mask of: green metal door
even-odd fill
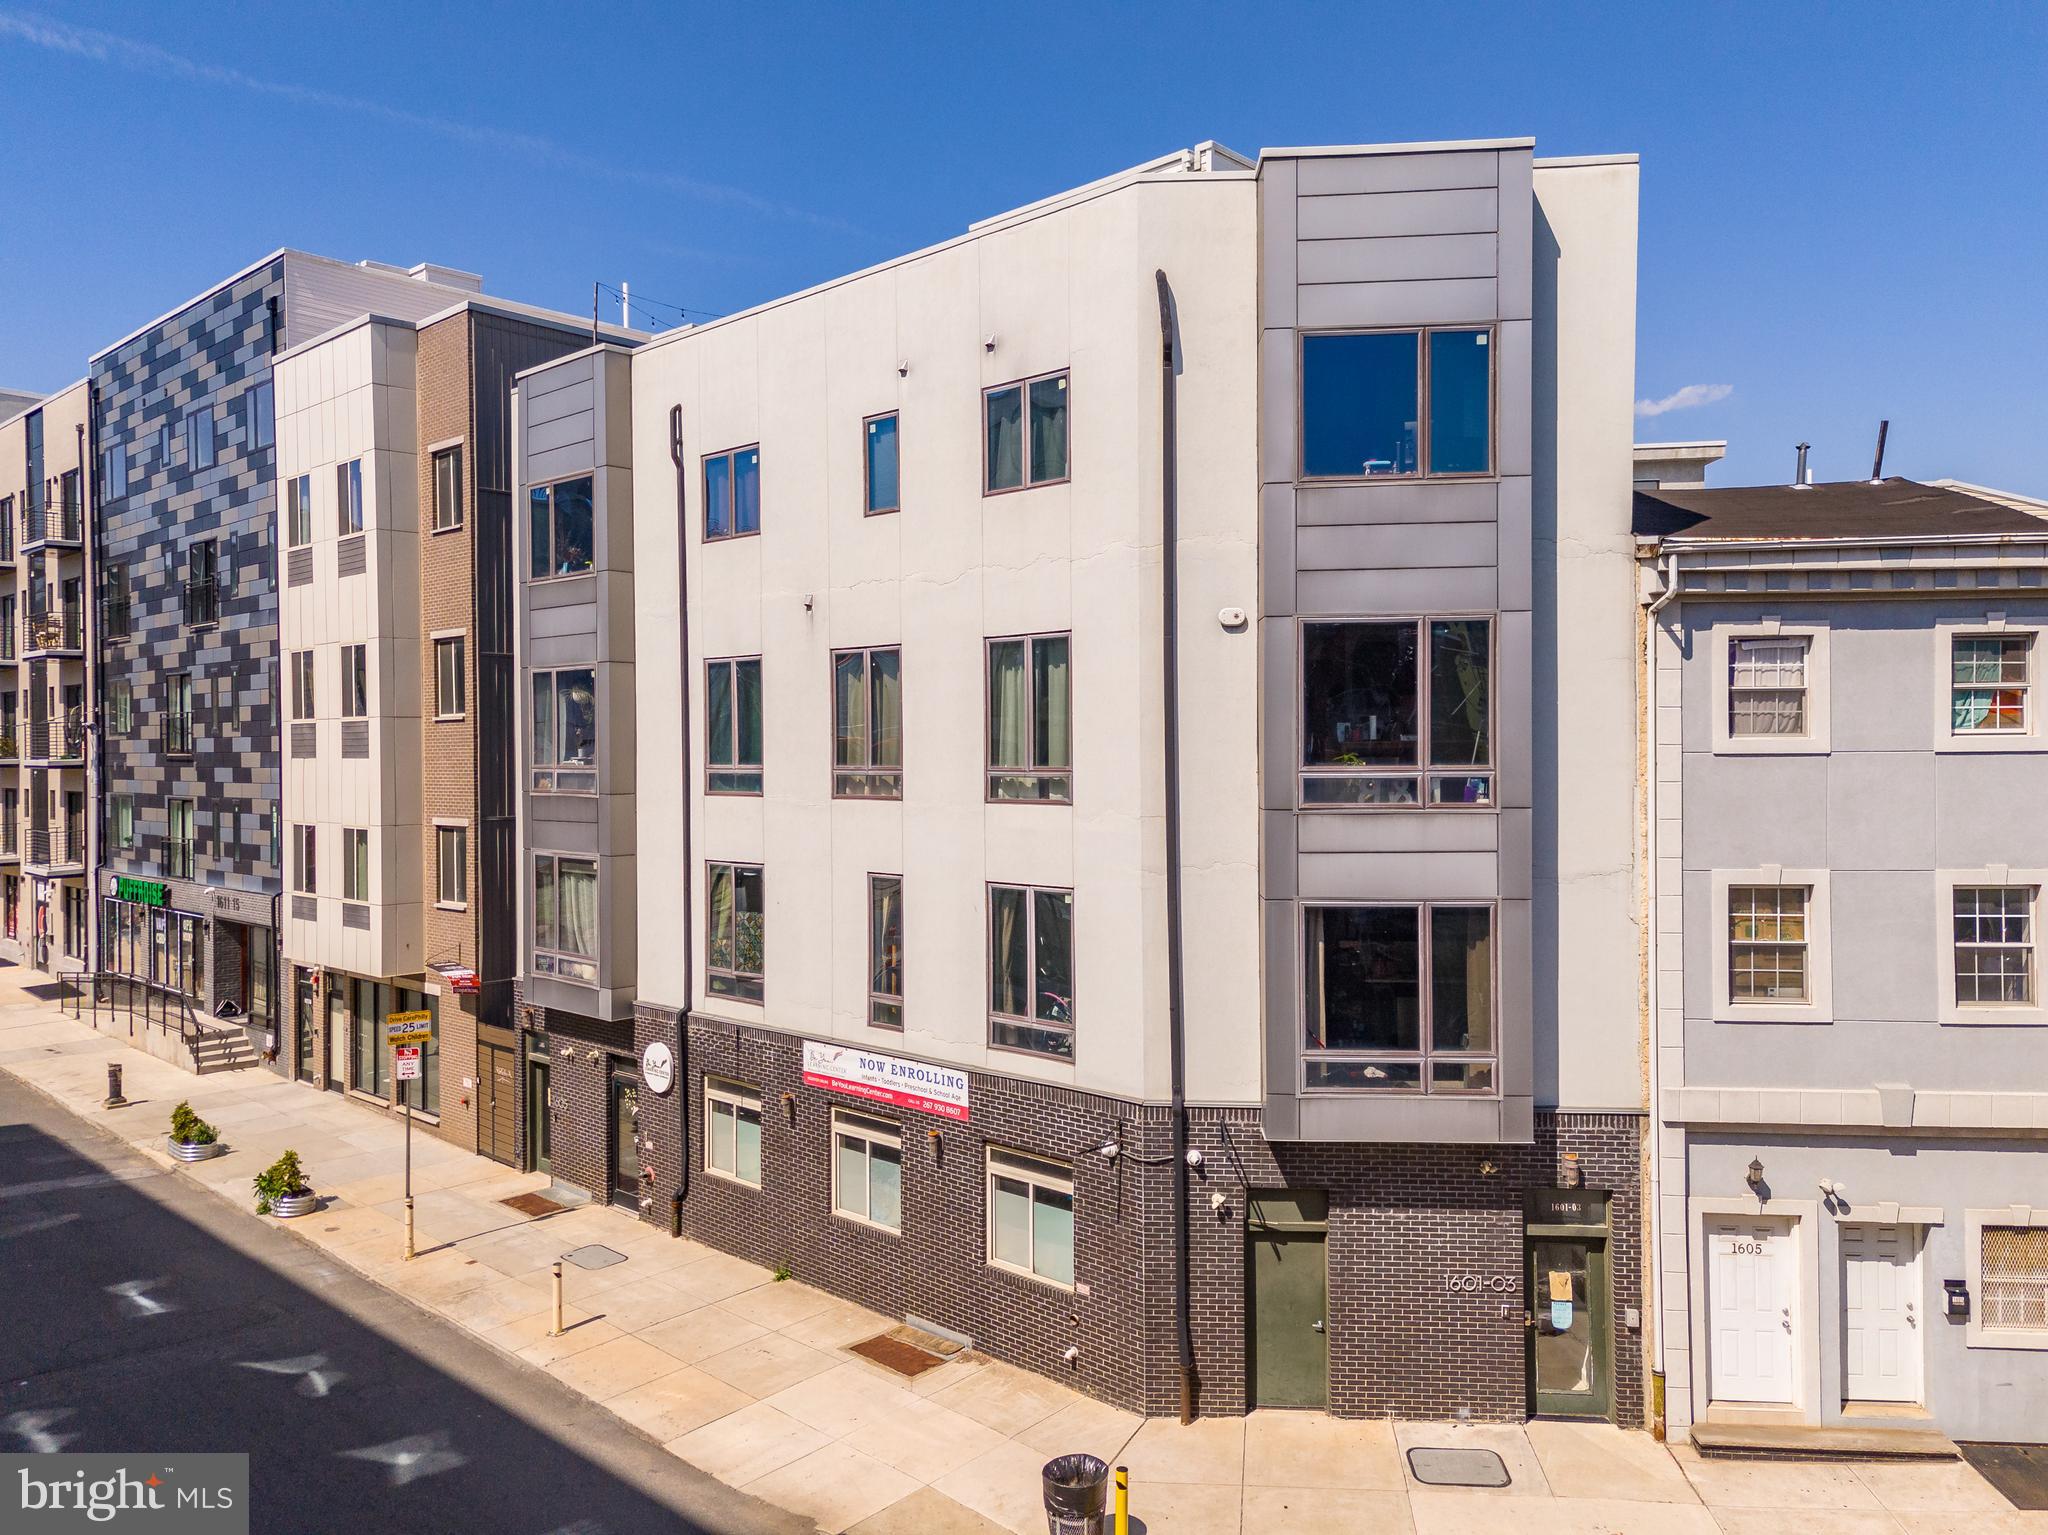
[[[1603,1239],[1532,1235],[1528,1238],[1531,1409],[1535,1414],[1606,1418],[1612,1414],[1612,1374],[1606,1243]]]
[[[1255,1228],[1249,1232],[1250,1253],[1252,1394],[1255,1405],[1262,1407],[1324,1408],[1328,1400],[1327,1300],[1326,1234],[1322,1231]]]

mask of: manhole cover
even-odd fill
[[[520,1213],[537,1219],[557,1212],[567,1207],[539,1192],[530,1192],[500,1199],[500,1203]]]
[[[905,1324],[895,1327],[888,1332],[849,1346],[850,1351],[906,1377],[912,1377],[944,1363],[963,1350],[960,1343]]]
[[[1509,1486],[1511,1478],[1502,1459],[1495,1451],[1473,1448],[1418,1448],[1408,1450],[1409,1467],[1416,1480],[1426,1485],[1493,1488]]]
[[[600,1269],[625,1261],[626,1255],[599,1244],[590,1244],[572,1250],[563,1254],[564,1260],[586,1269]]]

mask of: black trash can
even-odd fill
[[[1047,1462],[1042,1471],[1043,1500],[1048,1522],[1049,1535],[1104,1535],[1110,1468],[1101,1458],[1085,1454],[1066,1454]]]

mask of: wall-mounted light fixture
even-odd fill
[[[1746,1171],[1746,1181],[1751,1190],[1761,1190],[1764,1179],[1764,1167],[1759,1159],[1753,1158]]]

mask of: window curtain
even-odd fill
[[[871,764],[878,767],[901,767],[902,761],[900,651],[876,651],[870,656],[871,678]]]
[[[993,768],[1015,768],[1029,766],[1026,745],[1027,700],[1024,659],[1024,641],[1007,641],[989,646],[989,763]]]
[[[597,881],[595,865],[578,860],[561,860],[558,876],[558,893],[561,948],[565,951],[586,958],[595,958],[597,946]]]
[[[1067,378],[1060,376],[1034,382],[1030,387],[1030,405],[1032,446],[1031,463],[1033,483],[1064,479],[1067,475]]]
[[[709,872],[709,894],[707,914],[708,932],[708,963],[713,969],[731,970],[734,964],[732,868],[726,865],[712,865]]]
[[[1033,767],[1055,769],[1070,768],[1070,711],[1069,642],[1065,637],[1033,641],[1033,681],[1036,709]]]
[[[542,855],[535,863],[535,944],[538,949],[551,950],[558,947],[558,936],[555,859]]]
[[[1011,388],[990,393],[986,398],[986,460],[987,488],[995,490],[1019,487],[1023,478],[1023,401],[1021,389]]]
[[[1028,1017],[1025,892],[1019,889],[995,888],[990,894],[991,947],[990,1008],[993,1013],[1014,1017]]]
[[[862,652],[838,656],[834,663],[835,745],[835,764],[842,767],[866,766],[868,762],[867,708],[866,701],[866,657]]]

